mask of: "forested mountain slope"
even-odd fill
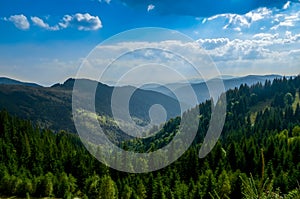
[[[10,113],[24,119],[29,119],[40,126],[57,131],[63,129],[72,132],[76,132],[72,118],[72,90],[75,79],[69,79],[63,84],[57,84],[51,87],[37,87],[21,85],[5,84],[0,84],[0,109],[5,109]],[[154,104],[160,103],[165,107],[168,113],[167,117],[168,119],[180,115],[180,108],[179,104],[175,99],[157,92],[138,89],[133,94],[129,107],[131,115],[139,120],[147,122],[149,120],[148,109]],[[98,83],[97,91],[95,94],[95,104],[97,113],[98,115],[111,117],[111,98],[114,87],[111,87],[104,84]],[[79,79],[82,85],[86,86],[88,88],[96,82],[89,80]],[[125,92],[129,88],[124,86],[117,89]],[[125,111],[121,107],[121,111]]]

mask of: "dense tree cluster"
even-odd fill
[[[143,174],[132,174],[115,171],[100,163],[86,151],[77,135],[62,131],[54,133],[46,129],[42,129],[28,121],[19,119],[10,115],[5,111],[0,112],[0,195],[7,196],[34,197],[43,197],[47,196],[65,198],[79,197],[84,198],[154,198],[172,198],[176,199],[189,198],[276,198],[282,196],[289,198],[299,197],[300,161],[300,115],[299,98],[300,76],[288,79],[276,79],[272,82],[266,81],[264,85],[260,83],[252,86],[242,85],[238,88],[230,90],[226,93],[228,102],[226,122],[220,139],[209,155],[202,159],[198,159],[198,153],[209,123],[211,104],[210,100],[185,113],[196,112],[200,119],[197,137],[192,145],[180,159],[163,169],[155,172]],[[180,118],[174,118],[165,124],[155,137],[142,140],[131,140],[121,143],[126,149],[142,151],[155,150],[167,144],[172,138],[178,129]]]

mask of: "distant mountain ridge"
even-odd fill
[[[74,133],[75,129],[72,118],[72,97],[73,87],[75,80],[74,78],[69,78],[63,84],[58,83],[50,87],[43,87],[33,83],[26,83],[7,78],[0,78],[0,109],[5,109],[12,114],[22,118],[29,119],[42,126],[55,130],[64,129]],[[142,89],[137,89],[130,100],[130,115],[143,121],[149,120],[149,110],[152,105],[156,104],[160,104],[168,111],[167,119],[180,115],[180,107],[179,102],[175,99],[170,90],[162,87],[156,90],[155,85],[151,85]],[[115,88],[98,82],[98,87],[95,95],[96,101],[96,112],[101,115],[112,117],[110,102],[112,93]],[[266,80],[271,80],[282,77],[278,75],[269,75],[263,76],[251,75],[249,76],[223,80],[227,90],[245,84],[251,85],[258,82],[263,82]],[[209,94],[205,83],[192,84],[193,89],[196,91],[199,103],[209,98]],[[186,97],[182,104],[189,104],[189,95],[185,93],[185,85],[178,83],[173,84],[175,91],[180,92]],[[88,88],[96,81],[85,79],[79,79],[76,81],[81,81],[82,86]],[[128,86],[118,87],[122,92],[126,92],[133,87]],[[190,104],[185,109],[193,106],[195,104]],[[125,111],[121,105],[120,111]]]
[[[6,77],[0,77],[0,84],[9,85],[21,85],[35,87],[43,87],[40,85],[35,83],[25,82],[20,81]]]
[[[182,96],[184,96],[184,100],[183,103],[188,104],[192,107],[196,105],[191,101],[192,97],[190,93],[188,91],[188,87],[192,87],[196,94],[198,99],[199,104],[200,103],[210,98],[210,97],[206,83],[207,82],[202,82],[198,83],[192,83],[188,85],[185,83],[180,83],[168,84],[165,86],[157,85],[156,87],[155,84],[147,85],[141,88],[148,90],[157,91],[155,92],[160,92],[171,97],[175,98],[175,97],[174,93],[178,93]],[[225,89],[225,90],[234,89],[232,88],[238,87],[242,84],[252,85],[259,82],[263,83],[267,80],[271,81],[277,78],[281,78],[283,76],[279,75],[271,74],[273,75],[250,75],[242,77],[238,77],[228,78],[230,76],[226,76],[221,78],[214,78],[207,81],[211,83],[212,83],[216,80],[218,80],[222,79],[224,83]],[[172,93],[171,89],[175,91]]]
[[[72,95],[75,79],[70,78],[62,84],[56,84],[51,87],[43,87],[13,84],[0,84],[0,109],[5,109],[12,114],[22,118],[29,119],[35,123],[39,124],[44,127],[56,130],[64,129],[75,133],[75,129],[72,118]],[[152,105],[157,104],[164,106],[168,114],[166,119],[169,119],[180,115],[180,105],[175,99],[158,92],[139,89],[137,89],[130,100],[130,114],[134,117],[143,121],[149,121],[149,110]],[[97,114],[108,117],[112,117],[111,106],[111,96],[114,88],[98,82],[97,92],[95,94],[95,105]],[[95,81],[84,79],[78,79],[83,87],[89,88]],[[122,92],[127,90],[130,87],[118,87]],[[120,111],[124,111],[125,107],[120,107]],[[84,96],[87,93],[83,93]]]

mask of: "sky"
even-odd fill
[[[223,75],[241,76],[251,74],[269,74],[296,75],[300,73],[300,1],[268,0],[180,0],[174,1],[166,0],[36,0],[0,0],[0,76],[9,77],[24,81],[34,82],[47,86],[60,82],[64,82],[68,77],[75,77],[84,58],[100,43],[117,34],[134,28],[153,27],[167,28],[181,32],[194,40],[206,51]],[[124,44],[122,48],[129,47]],[[168,42],[163,44],[168,46]]]

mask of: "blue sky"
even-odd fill
[[[58,82],[62,82],[69,77],[74,77],[84,57],[98,44],[104,40],[120,32],[134,28],[147,27],[160,27],[172,29],[182,32],[195,40],[206,50],[223,74],[237,75],[258,74],[268,74],[272,73],[288,75],[299,74],[300,70],[300,1],[238,0],[225,0],[221,1],[201,0],[179,1],[163,0],[58,0],[1,0],[0,5],[0,76],[6,76],[26,81],[36,82],[46,86]]]

